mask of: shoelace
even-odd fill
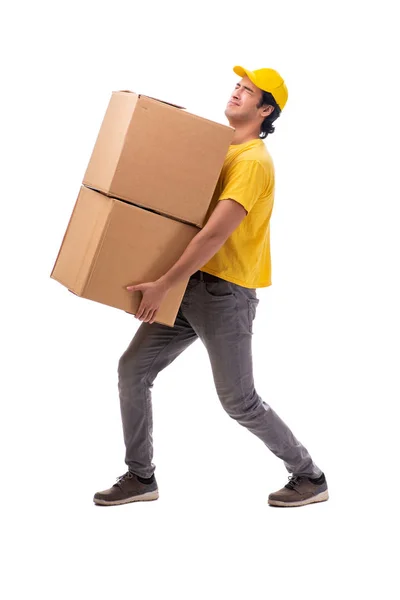
[[[288,484],[285,485],[286,488],[291,489],[295,489],[295,486],[300,484],[301,480],[303,479],[301,476],[297,475],[293,475],[288,477],[289,480]]]
[[[123,475],[117,478],[117,483],[114,485],[117,485],[119,488],[121,483],[122,484],[126,479],[131,479],[135,476],[130,472],[128,471]]]

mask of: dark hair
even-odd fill
[[[271,93],[262,90],[262,96],[260,101],[257,106],[257,108],[261,108],[264,105],[269,105],[274,107],[273,112],[265,118],[261,125],[260,129],[259,138],[266,138],[268,134],[272,134],[275,130],[273,123],[281,114],[281,110]]]

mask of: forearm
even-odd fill
[[[167,288],[171,287],[181,280],[187,278],[208,262],[220,248],[223,244],[222,239],[216,236],[210,236],[204,233],[204,229],[194,237],[178,260],[158,281],[164,284]]]

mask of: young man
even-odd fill
[[[224,163],[211,205],[207,222],[171,269],[156,281],[128,287],[129,291],[142,291],[142,300],[136,316],[142,323],[119,363],[119,391],[126,453],[125,461],[129,469],[110,489],[94,494],[95,504],[112,505],[141,500],[153,500],[159,498],[153,462],[151,388],[158,373],[173,361],[198,338],[204,343],[210,358],[217,394],[228,415],[261,439],[274,454],[283,460],[286,468],[292,475],[284,488],[269,495],[269,505],[296,506],[328,500],[328,491],[325,476],[312,460],[308,452],[274,411],[258,395],[254,387],[252,363],[252,325],[258,302],[256,288],[269,286],[271,282],[270,235],[269,227],[274,197],[274,166],[262,139],[274,131],[273,121],[278,117],[287,100],[287,88],[279,74],[270,68],[251,71],[236,66],[233,71],[241,77],[230,98],[225,113],[231,126],[235,128],[235,134]],[[191,276],[173,328],[153,322],[167,290],[178,281]]]

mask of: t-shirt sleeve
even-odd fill
[[[234,200],[243,206],[247,212],[250,212],[256,202],[265,191],[267,184],[267,176],[262,166],[255,160],[243,160],[237,162],[229,168],[224,179],[223,188],[218,200],[230,199]]]

